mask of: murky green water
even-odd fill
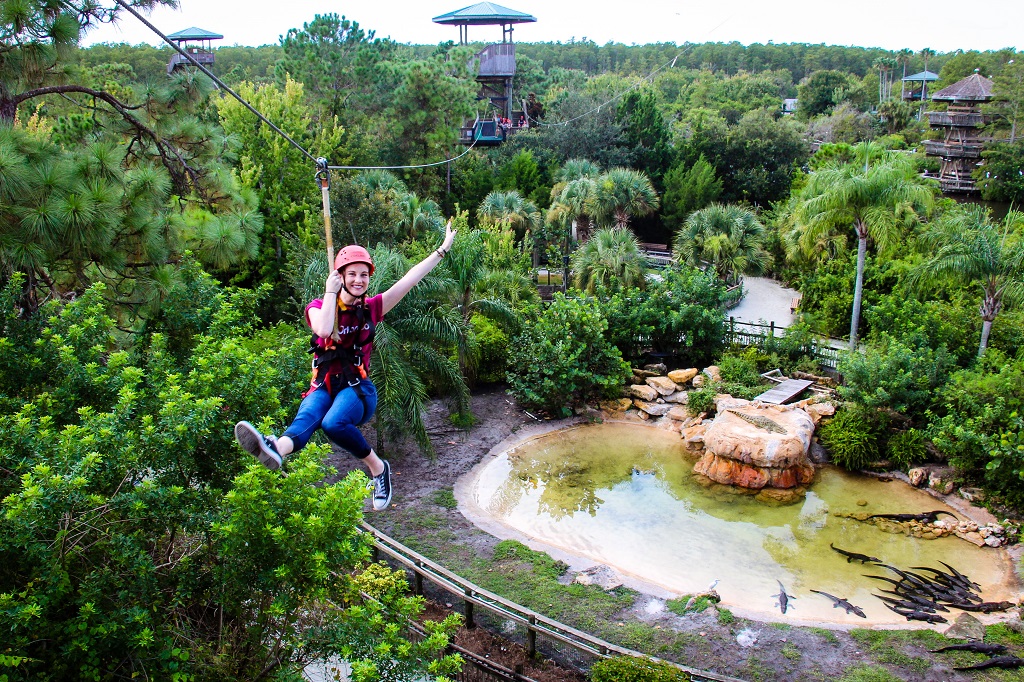
[[[858,624],[907,622],[883,607],[870,591],[884,584],[862,577],[864,573],[888,575],[884,570],[849,562],[829,548],[829,544],[874,556],[898,567],[937,566],[940,559],[965,572],[982,585],[985,599],[999,600],[1017,597],[1011,564],[1004,550],[981,549],[955,538],[921,540],[882,532],[872,525],[833,516],[830,512],[899,513],[949,509],[928,495],[896,480],[888,483],[824,468],[803,501],[789,506],[768,506],[748,496],[700,486],[692,473],[694,461],[683,449],[678,434],[640,425],[604,424],[571,428],[526,441],[481,467],[470,487],[472,507],[531,538],[681,594],[702,591],[715,579],[724,603],[742,614],[791,620]],[[816,589],[849,599],[867,612],[867,621],[833,608],[830,601],[808,590]],[[779,579],[796,599],[786,617],[774,607]]]

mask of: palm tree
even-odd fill
[[[567,160],[555,174],[554,179],[556,183],[567,183],[585,177],[595,178],[601,174],[601,169],[599,165],[589,160],[579,158]]]
[[[993,321],[1005,304],[1021,301],[1024,297],[1024,243],[1019,232],[1024,226],[1024,212],[1010,211],[1001,225],[994,225],[986,208],[973,206],[958,206],[956,210],[943,216],[924,237],[924,241],[933,251],[932,257],[920,264],[911,274],[911,282],[932,283],[949,279],[962,282],[980,284],[983,295],[979,311],[983,322],[978,355],[983,355],[986,349]]]
[[[606,226],[614,225],[620,228],[627,228],[631,218],[646,216],[656,211],[659,206],[659,198],[649,178],[642,172],[626,168],[614,168],[600,176],[597,180],[594,194],[591,200],[593,207],[592,211],[599,224]]]
[[[575,222],[577,233],[577,240],[582,243],[589,239],[592,219],[592,206],[597,189],[595,179],[585,176],[565,183],[557,195],[553,194],[553,202],[548,210],[547,221],[552,224],[557,225],[568,231]]]
[[[488,266],[488,235],[484,231],[474,230],[465,235],[463,228],[443,264],[452,283],[451,299],[462,318],[464,328],[470,329],[472,315],[479,314],[488,318],[509,332],[516,332],[518,323],[517,305],[538,299],[535,287],[530,279],[522,273],[509,269],[496,269]],[[470,336],[470,343],[459,347],[458,358],[460,373],[470,386],[475,379],[478,354]]]
[[[400,213],[400,217],[396,226],[400,231],[401,238],[414,238],[421,234],[441,229],[444,224],[444,218],[436,201],[432,200],[422,200],[411,191],[399,196],[397,203]]]
[[[873,240],[882,254],[893,250],[909,228],[919,221],[920,214],[928,212],[934,202],[933,188],[918,176],[909,159],[898,156],[873,165],[865,145],[857,145],[855,151],[865,156],[864,167],[857,163],[826,168],[810,174],[794,216],[803,229],[801,245],[806,251],[813,249],[823,235],[837,228],[852,227],[858,240],[858,251],[850,336],[851,350],[856,348],[863,292],[863,279],[868,241]]]
[[[740,206],[714,203],[691,214],[675,237],[673,246],[676,258],[697,267],[704,263],[711,263],[720,279],[734,283],[742,273],[759,274],[765,270],[769,256],[763,247],[765,228],[753,212]]]
[[[644,255],[636,238],[629,229],[614,227],[601,229],[594,233],[593,237],[578,249],[572,256],[572,269],[574,280],[574,285],[578,288],[592,293],[598,285],[609,286],[613,277],[617,278],[622,287],[644,288],[646,282]]]
[[[526,200],[516,189],[505,192],[496,190],[489,193],[482,201],[477,210],[477,214],[483,224],[493,225],[506,220],[521,238],[528,232],[537,228],[542,224],[542,218],[540,212],[532,201]]]

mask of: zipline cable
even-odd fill
[[[451,163],[466,155],[475,147],[477,140],[461,154],[441,161],[423,164],[379,166],[323,165],[319,163],[324,159],[315,156],[277,126],[196,59],[167,36],[137,11],[123,0],[114,0],[115,3],[130,13],[151,30],[173,49],[210,78],[220,88],[227,92],[273,130],[280,135],[317,166],[318,183],[321,182],[319,174],[324,170],[399,170],[425,168]]]
[[[264,123],[284,138],[311,161],[317,164],[317,158],[255,108],[180,46],[171,40],[154,25],[123,0],[114,0],[115,3],[129,12],[156,34],[165,42],[215,82],[221,88],[227,92],[260,119]]]

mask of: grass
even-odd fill
[[[666,608],[673,613],[680,616],[702,612],[714,604],[714,600],[707,596],[701,596],[694,598],[694,595],[683,595],[677,598],[666,601]]]
[[[719,624],[724,625],[728,625],[734,623],[736,619],[733,613],[729,610],[719,606],[717,610],[718,611],[717,618]]]
[[[825,628],[809,628],[809,631],[823,638],[825,642],[834,645],[839,643],[839,639],[833,631]]]
[[[798,648],[793,643],[787,642],[781,647],[781,654],[789,660],[794,661],[800,660],[802,658],[802,654]]]
[[[457,502],[453,492],[452,488],[443,488],[433,492],[430,499],[435,504],[446,509],[453,509],[457,508]]]
[[[877,666],[859,664],[847,670],[838,682],[902,682],[901,678],[897,677],[884,668]]]
[[[866,652],[872,655],[880,662],[922,673],[932,667],[932,660],[910,655],[903,648],[908,645],[918,645],[926,649],[937,648],[948,642],[944,636],[931,630],[902,630],[898,631],[855,629],[850,634]]]

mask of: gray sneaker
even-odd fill
[[[392,491],[390,466],[387,460],[383,460],[384,470],[380,475],[373,477],[372,482],[373,489],[372,500],[373,509],[376,511],[381,511],[387,508],[391,501],[392,495]]]
[[[246,421],[240,421],[235,426],[234,430],[236,439],[244,450],[255,456],[270,470],[278,470],[282,465],[282,458],[277,450],[275,440],[272,436],[262,434],[250,423]]]

